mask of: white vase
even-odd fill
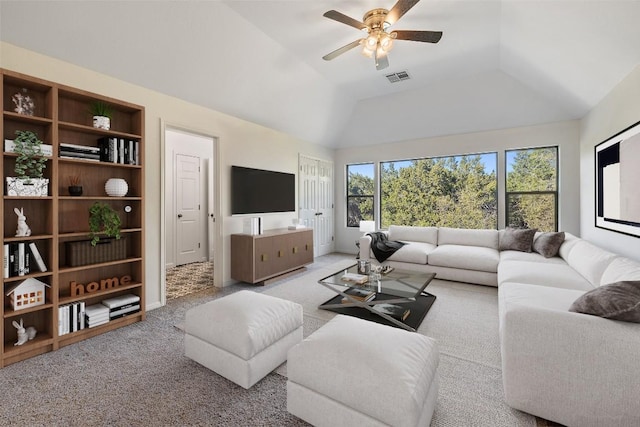
[[[93,116],[93,127],[96,128],[108,130],[110,129],[110,118],[105,116]]]
[[[116,197],[125,197],[128,191],[128,186],[127,182],[123,179],[119,178],[112,178],[107,180],[105,184],[105,191],[109,196]]]

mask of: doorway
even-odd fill
[[[217,142],[215,137],[172,127],[164,127],[164,189],[164,206],[165,282],[163,296],[164,301],[207,289],[214,289],[215,227],[215,157]]]
[[[300,155],[299,160],[299,218],[304,225],[313,228],[314,256],[317,257],[331,253],[334,249],[334,235],[333,162]]]

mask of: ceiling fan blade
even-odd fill
[[[384,55],[378,56],[377,53],[377,49],[374,53],[374,57],[376,66],[376,70],[381,70],[387,68],[389,65],[388,55],[385,53]]]
[[[365,24],[359,21],[341,13],[335,10],[331,10],[324,13],[323,16],[328,18],[345,24],[356,28],[360,30],[368,28]]]
[[[406,40],[422,42],[437,43],[439,42],[441,38],[443,33],[440,31],[430,31],[408,30],[397,30],[392,32],[397,40]]]
[[[392,25],[396,22],[408,11],[421,0],[398,0],[396,4],[392,8],[387,15],[385,21]]]
[[[342,54],[354,48],[362,43],[364,39],[359,39],[340,48],[335,50],[328,54],[324,56],[323,55],[323,59],[328,61],[333,59]]]

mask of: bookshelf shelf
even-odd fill
[[[124,101],[0,68],[0,96],[2,100],[0,130],[3,140],[13,140],[17,130],[28,130],[36,133],[43,143],[51,146],[52,156],[47,157],[44,177],[49,179],[49,195],[45,197],[8,196],[4,184],[6,177],[15,176],[16,153],[1,151],[3,159],[0,165],[2,183],[0,218],[4,225],[2,245],[10,263],[18,256],[22,260],[22,247],[35,242],[35,248],[24,250],[29,253],[29,272],[21,276],[14,264],[2,280],[4,300],[0,307],[3,323],[0,333],[0,342],[4,343],[0,357],[0,368],[90,337],[145,319],[144,301],[145,285],[144,234],[144,107]],[[72,242],[89,240],[89,208],[96,202],[108,203],[121,218],[121,235],[127,239],[120,247],[126,247],[125,259],[70,267],[68,248]],[[105,298],[113,298],[133,293],[140,299],[141,311],[96,327],[73,331],[82,324],[72,322],[72,333],[60,330],[60,321],[67,319],[71,306],[98,304]],[[45,304],[14,311],[6,293],[28,279],[36,279],[45,283]],[[113,111],[110,130],[93,128],[90,107],[93,102],[107,103]],[[77,286],[124,277],[123,285],[72,296],[71,290],[78,292]],[[20,320],[37,330],[36,339],[15,347],[18,332],[11,322]],[[109,197],[105,191],[105,182],[111,178],[125,179],[129,189],[125,197]],[[17,222],[14,208],[24,209],[32,236],[15,238]],[[17,94],[28,94],[35,105],[25,111],[33,115],[22,114],[16,103]],[[70,196],[69,186],[76,185],[77,178],[82,189],[82,196]],[[43,286],[33,280],[29,280],[20,292],[27,292],[28,286]],[[116,138],[119,145],[107,146],[108,138]],[[45,267],[38,266],[36,252],[42,257]],[[113,153],[114,162],[104,160]],[[48,269],[41,273],[39,267]],[[110,259],[115,257],[92,258]]]

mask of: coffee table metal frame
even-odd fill
[[[389,273],[381,276],[377,283],[367,283],[360,285],[342,279],[343,273],[357,273],[356,263],[348,268],[320,279],[318,283],[347,299],[349,302],[342,302],[335,304],[322,304],[317,308],[322,309],[357,307],[363,308],[406,330],[415,332],[415,329],[399,320],[374,309],[375,305],[384,303],[399,304],[415,301],[418,296],[422,295],[436,297],[424,290],[437,274],[429,273],[395,269]],[[345,293],[350,287],[356,287],[384,294],[393,298],[377,300],[376,298],[370,301],[361,301]]]

